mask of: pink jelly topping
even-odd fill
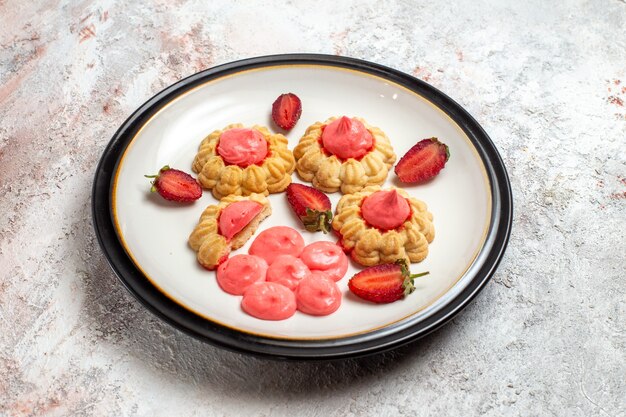
[[[258,130],[247,128],[235,128],[224,131],[220,136],[217,147],[217,152],[227,164],[236,165],[244,167],[262,162],[268,154],[268,144],[263,135]]]
[[[309,268],[305,265],[303,261],[298,258],[291,255],[281,255],[276,257],[270,267],[268,268],[266,280],[269,282],[275,282],[283,285],[293,291],[296,289],[301,279],[310,274]]]
[[[217,281],[220,287],[226,292],[235,295],[242,295],[249,286],[257,282],[264,281],[268,267],[267,263],[261,258],[254,256],[244,254],[240,254],[230,258],[220,265],[217,270]]]
[[[344,276],[348,268],[348,259],[341,247],[331,242],[322,241],[312,243],[304,248],[300,257],[301,259],[311,271],[321,271],[327,274],[329,278],[338,281]]]
[[[256,216],[263,210],[263,205],[254,201],[244,200],[231,203],[222,210],[219,217],[219,233],[227,239],[229,240],[247,226],[252,220]]]
[[[344,116],[336,120],[325,126],[321,138],[322,144],[325,150],[342,159],[354,158],[357,159],[362,157],[373,148],[374,138],[361,121]]]
[[[403,197],[394,189],[389,191],[379,191],[365,198],[361,206],[361,213],[366,222],[375,227],[384,230],[389,230],[397,228],[403,224],[408,218],[411,212],[409,204],[405,198]]]
[[[306,314],[321,316],[330,314],[337,310],[341,303],[342,295],[336,283],[323,272],[314,270],[311,274],[301,280],[295,293],[298,310]]]
[[[250,286],[243,295],[241,306],[245,312],[254,317],[265,320],[282,320],[290,317],[296,312],[296,301],[294,293],[286,287],[280,284],[272,282],[259,282]]]
[[[295,229],[285,226],[276,226],[265,230],[258,235],[251,245],[249,251],[250,255],[255,255],[264,258],[270,266],[277,256],[286,254],[297,257],[301,254],[304,247],[304,241],[301,235]]]

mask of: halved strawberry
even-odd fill
[[[412,147],[400,160],[395,168],[395,172],[402,182],[411,183],[424,182],[436,176],[444,167],[450,156],[449,147],[441,142],[436,137],[422,140]]]
[[[353,276],[348,283],[349,290],[362,299],[376,303],[390,303],[404,298],[415,290],[414,283],[414,279],[428,274],[429,272],[411,275],[405,259],[402,259],[393,264],[386,264],[369,267]]]
[[[301,116],[302,110],[301,100],[293,93],[287,93],[285,94],[281,94],[274,102],[272,106],[272,117],[277,126],[285,130],[289,130],[293,128]]]
[[[161,196],[167,200],[179,202],[189,202],[194,201],[201,197],[202,193],[202,188],[192,176],[182,171],[176,169],[172,169],[167,165],[160,169],[158,174],[154,175],[145,175],[146,178],[155,178],[152,182],[151,192],[158,192]]]
[[[287,188],[286,192],[288,201],[294,211],[299,216],[307,231],[322,231],[327,234],[330,230],[332,219],[331,203],[327,195],[312,187],[300,184],[292,183]]]

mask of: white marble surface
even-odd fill
[[[0,0],[0,279],[0,416],[293,416],[391,416],[488,415],[626,416],[626,281],[626,4],[623,0],[547,2],[543,1],[415,2],[404,1],[234,2],[181,1],[115,2],[111,0],[37,1]],[[515,221],[509,248],[495,277],[471,306],[444,328],[420,342],[378,357],[321,364],[271,362],[222,351],[187,337],[152,316],[122,288],[106,264],[95,239],[90,216],[90,188],[97,161],[114,131],[137,106],[171,82],[213,65],[251,56],[291,52],[317,52],[353,56],[395,67],[432,83],[466,107],[486,129],[500,150],[510,173],[515,199]]]

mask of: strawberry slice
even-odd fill
[[[429,272],[420,273],[411,275],[405,259],[402,259],[393,264],[386,264],[369,267],[353,276],[348,283],[349,290],[362,299],[376,303],[390,303],[404,298],[415,290],[414,283],[414,279],[429,274]]]
[[[159,170],[158,174],[154,175],[145,175],[146,178],[153,178],[151,192],[158,192],[164,199],[177,202],[189,202],[194,201],[201,197],[202,193],[202,188],[192,176],[182,171],[176,169],[172,169],[167,165]]]
[[[450,156],[449,147],[441,142],[436,137],[431,138],[422,140],[412,147],[400,160],[395,168],[395,172],[401,181],[407,183],[415,183],[424,182],[436,176],[444,167]]]
[[[287,187],[286,192],[288,201],[294,211],[298,216],[307,230],[312,232],[321,231],[327,234],[330,230],[332,219],[331,203],[327,195],[312,187],[300,184],[292,183]]]
[[[286,94],[281,94],[274,102],[272,106],[272,118],[279,127],[285,130],[291,130],[295,125],[301,116],[302,110],[301,100],[293,93],[288,93]]]

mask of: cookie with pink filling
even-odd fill
[[[198,182],[205,188],[210,189],[215,197],[219,199],[229,195],[271,194],[284,191],[291,182],[291,175],[295,168],[295,161],[292,152],[288,149],[286,137],[280,134],[271,133],[268,128],[258,125],[247,127],[242,124],[233,124],[209,134],[201,143],[192,165],[193,170],[198,174]]]
[[[304,180],[312,183],[315,188],[325,192],[333,192],[340,191],[345,194],[353,193],[372,185],[380,185],[386,180],[388,172],[397,160],[389,139],[382,130],[369,124],[363,118],[342,116],[330,118],[324,122],[318,122],[309,126],[293,152],[296,162],[296,169],[300,177]]]
[[[393,187],[382,189],[378,186],[371,186],[353,194],[343,196],[338,203],[332,225],[333,229],[340,237],[339,243],[355,262],[365,266],[392,263],[404,258],[407,262],[420,262],[428,256],[429,244],[434,240],[435,232],[432,215],[428,210],[425,203],[408,195],[404,190]]]
[[[245,197],[239,196],[228,196],[221,200],[218,204],[210,205],[205,209],[201,215],[198,223],[190,235],[188,241],[189,245],[197,254],[197,260],[206,269],[213,270],[227,259],[231,251],[242,247],[255,232],[262,221],[271,214],[271,208],[269,200],[261,194],[253,194]]]

